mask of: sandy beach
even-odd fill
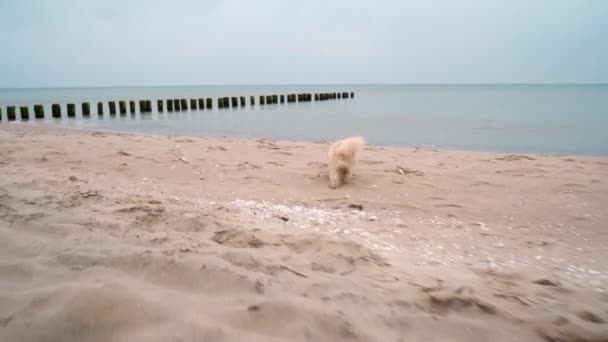
[[[0,341],[494,341],[608,341],[608,157],[533,155],[369,146],[364,149],[352,183],[336,190],[328,189],[326,154],[330,142],[311,142],[155,136],[72,130],[24,124],[0,124]]]

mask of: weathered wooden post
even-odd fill
[[[222,109],[223,107],[223,98],[219,97],[217,100],[217,105],[218,109]]]
[[[260,95],[259,98],[260,105],[264,105],[265,103],[265,97],[262,95]]]
[[[134,100],[130,100],[129,103],[129,110],[131,114],[135,114],[136,112],[136,105]]]
[[[241,107],[245,107],[246,105],[246,98],[243,96],[241,96],[240,99],[240,105]]]
[[[171,99],[167,99],[166,101],[167,111],[169,112],[173,112],[173,101]]]
[[[14,106],[7,106],[7,119],[10,121],[15,121],[16,119],[16,107]]]
[[[196,110],[197,108],[197,100],[195,99],[190,99],[190,107],[192,110]]]
[[[41,104],[38,104],[34,105],[34,110],[35,118],[38,119],[44,119],[45,115],[44,114],[44,106]],[[0,111],[0,115],[1,117],[1,113]]]
[[[188,110],[188,104],[186,99],[180,99],[180,105],[183,110]]]
[[[272,95],[272,102],[273,104],[277,104],[278,103],[278,99],[279,99],[278,95]]]
[[[279,99],[280,103],[284,103],[285,102],[285,98],[284,95],[280,95]]]
[[[115,101],[110,101],[108,102],[109,110],[110,115],[116,115],[116,105]]]
[[[123,100],[122,100],[120,101],[119,102],[119,113],[123,115],[127,113],[127,102]],[[140,107],[141,109],[141,105],[142,101],[140,101]]]
[[[343,92],[342,94],[342,98],[346,99],[347,97],[348,99],[348,93],[347,92]]]
[[[314,99],[315,101],[319,101],[319,94],[317,93],[314,94]]]
[[[179,99],[173,99],[173,104],[175,111],[179,111],[181,110],[180,106],[180,102]]]
[[[255,96],[250,96],[250,105],[253,107],[255,104]]]
[[[206,108],[208,109],[212,109],[213,107],[213,102],[211,98],[207,98],[206,101]]]
[[[354,92],[351,92],[350,95],[351,98],[354,98]]]
[[[97,105],[97,112],[99,116],[102,116],[103,114],[103,104],[102,102],[98,102]]]
[[[20,106],[21,121],[22,120],[29,120],[29,107],[27,106]]]
[[[53,104],[51,108],[52,110],[52,117],[55,118],[61,118],[61,106],[58,104]]]
[[[238,107],[238,98],[236,97],[231,97],[231,104],[232,108],[234,108]]]
[[[159,113],[164,111],[164,104],[163,100],[157,100],[157,110]]]
[[[199,98],[198,101],[198,106],[199,110],[201,110],[205,109],[205,100],[203,98]]]
[[[230,106],[230,98],[228,97],[224,97],[223,100],[223,104],[224,108],[229,108]]]
[[[76,108],[75,104],[71,103],[68,103],[67,106],[67,113],[68,117],[75,117],[76,115]]]
[[[87,117],[90,116],[90,103],[88,102],[83,102],[81,106],[82,110],[82,115]]]
[[[266,104],[270,104],[274,103],[272,101],[272,97],[271,95],[267,95],[266,98]]]
[[[144,100],[139,100],[139,109],[140,113],[145,113],[146,111],[146,101]]]
[[[0,107],[0,120],[1,122],[3,118],[1,117],[3,117],[2,114],[2,107]]]

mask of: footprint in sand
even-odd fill
[[[496,160],[507,161],[512,161],[531,160],[536,160],[535,158],[523,155],[514,155],[510,154],[512,155],[507,155],[503,157],[497,157]]]
[[[426,199],[431,200],[437,200],[441,201],[445,200],[445,198],[439,197],[429,197]]]
[[[450,204],[438,204],[434,205],[434,207],[439,208],[464,208],[463,206],[456,204],[448,203]]]
[[[375,160],[362,160],[361,159],[360,164],[365,165],[376,165],[385,163],[383,161]]]
[[[312,161],[314,162],[310,162],[306,165],[309,167],[322,168],[324,169],[328,167],[328,164],[324,163],[319,163],[321,162]]]
[[[286,165],[286,162],[282,161],[270,161],[265,163],[267,164],[281,167],[282,166]]]

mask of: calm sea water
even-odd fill
[[[608,155],[608,85],[342,85],[338,86],[313,85],[309,86],[210,86],[78,88],[26,89],[0,89],[0,105],[3,117],[2,123],[6,125],[6,106],[41,103],[45,105],[46,119],[18,124],[53,124],[72,127],[105,129],[123,131],[182,135],[260,137],[280,139],[315,140],[327,140],[354,135],[362,135],[372,144],[411,146],[429,146],[458,149],[521,152]],[[331,91],[355,91],[355,98],[320,102],[294,103],[249,107],[249,95],[264,95]],[[214,109],[167,113],[156,112],[156,98],[214,98]],[[134,100],[153,99],[153,113],[109,117],[107,100]],[[247,96],[247,107],[235,109],[217,109],[216,98],[221,96]],[[51,103],[61,103],[63,119],[50,119]],[[65,105],[69,101],[77,104],[77,119],[67,119]],[[92,116],[86,119],[81,117],[80,103],[84,101],[91,101]],[[104,116],[97,116],[96,101],[105,101]]]

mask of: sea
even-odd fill
[[[369,144],[448,149],[520,153],[608,155],[608,85],[392,85],[271,85],[115,87],[51,88],[0,88],[1,125],[54,125],[67,127],[168,135],[259,138],[312,141],[331,140],[357,135],[365,137]],[[259,95],[282,95],[304,93],[332,93],[353,92],[355,97],[318,101],[270,104],[261,105]],[[188,99],[213,98],[213,109],[201,109],[173,112],[157,111],[157,99]],[[136,113],[112,116],[108,112],[108,101],[133,100],[137,103],[143,99],[152,100],[152,112],[140,113],[138,104]],[[233,108],[217,108],[217,97],[246,97],[246,106]],[[45,119],[33,120],[33,104],[44,104]],[[17,121],[7,122],[7,108],[10,104],[17,106]],[[61,104],[62,118],[51,119],[51,104]],[[29,106],[31,120],[20,120],[19,106]],[[67,118],[66,103],[76,103],[76,118]],[[84,118],[81,112],[81,102],[90,102],[92,115]],[[103,101],[104,115],[97,115],[97,104]],[[250,96],[255,96],[255,106],[250,104]]]

